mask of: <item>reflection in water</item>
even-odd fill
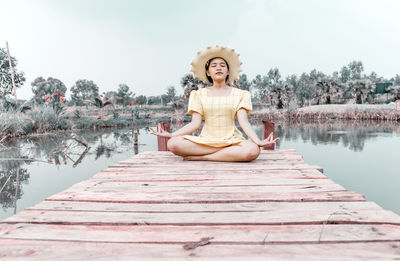
[[[135,155],[138,154],[138,136],[139,130],[137,128],[133,128],[133,137],[134,153]]]
[[[30,176],[27,168],[21,167],[32,162],[44,162],[49,164],[58,166],[71,164],[74,168],[78,166],[87,155],[93,155],[95,160],[99,160],[103,157],[110,158],[112,154],[121,153],[133,150],[136,155],[139,151],[139,139],[140,131],[138,128],[126,129],[105,129],[97,131],[80,131],[73,134],[66,133],[31,136],[13,140],[4,148],[0,148],[0,204],[4,210],[14,207],[14,213],[16,213],[17,204],[17,200],[21,198],[23,194],[22,184],[28,184]],[[149,132],[149,128],[143,128],[141,131]]]
[[[310,142],[314,145],[321,144],[335,144],[339,143],[353,151],[362,151],[367,140],[377,138],[378,136],[391,135],[394,133],[400,133],[400,123],[390,122],[370,122],[349,121],[345,122],[338,122],[321,124],[317,123],[281,122],[275,122],[275,136],[291,141],[296,141],[300,139],[304,142]],[[260,137],[262,134],[262,125],[257,125],[256,130]],[[279,148],[279,140],[276,147]]]
[[[0,203],[3,209],[14,207],[14,214],[16,213],[17,207],[17,200],[21,198],[23,194],[23,192],[21,188],[21,184],[28,184],[29,175],[28,170],[24,168],[19,167],[25,163],[19,160],[3,160],[1,162],[2,170],[0,170]]]

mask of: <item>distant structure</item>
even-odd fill
[[[382,82],[380,83],[376,83],[375,86],[375,94],[381,94],[388,93],[387,89],[388,87],[393,85],[393,83],[391,82]]]

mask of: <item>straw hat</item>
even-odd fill
[[[229,66],[229,70],[228,83],[232,83],[239,78],[239,73],[242,72],[241,67],[242,63],[239,59],[239,54],[235,52],[235,50],[231,48],[218,45],[209,46],[202,50],[197,52],[197,54],[191,63],[191,69],[190,71],[194,73],[194,77],[199,79],[204,82],[209,82],[207,78],[205,66],[207,61],[213,58],[218,57],[223,58],[227,62]]]

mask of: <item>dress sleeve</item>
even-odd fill
[[[198,93],[196,90],[192,90],[189,97],[188,108],[188,114],[192,114],[193,112],[197,112],[203,115],[203,109],[201,101]]]
[[[248,115],[249,114],[250,114],[252,110],[252,108],[251,95],[249,91],[243,91],[238,105],[236,111],[236,112],[240,109],[245,109]]]

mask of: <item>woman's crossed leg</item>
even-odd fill
[[[169,150],[175,154],[184,157],[184,160],[197,160],[220,161],[251,161],[257,158],[260,153],[259,147],[254,143],[250,141],[243,141],[237,144],[232,145],[227,147],[218,148],[195,143],[182,137],[174,137],[169,139],[167,145]]]

